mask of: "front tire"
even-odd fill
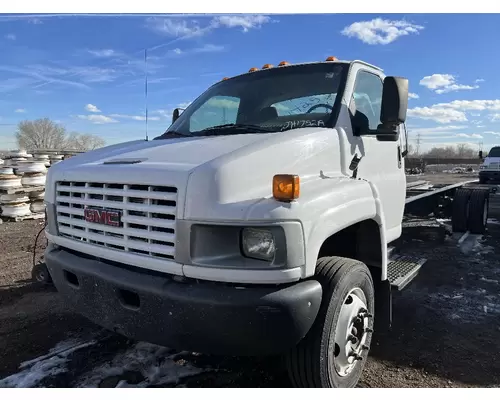
[[[367,358],[372,337],[374,318],[374,290],[373,281],[369,270],[366,265],[359,261],[340,257],[323,257],[318,260],[315,277],[321,284],[323,288],[323,298],[319,313],[313,326],[306,336],[287,356],[287,366],[292,384],[296,387],[348,388],[356,386],[361,376]]]

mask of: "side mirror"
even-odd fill
[[[483,152],[481,149],[479,152],[479,159],[481,159],[482,161],[483,157]]]
[[[398,127],[406,121],[407,110],[408,106],[408,79],[399,77],[388,76],[384,79],[383,88],[380,119],[381,123],[378,127],[378,135],[383,141],[383,137],[393,137],[393,140],[397,140],[398,134]]]
[[[179,118],[180,114],[180,110],[179,108],[175,108],[173,112],[172,120],[172,124]]]

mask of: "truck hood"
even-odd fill
[[[76,156],[52,166],[48,172],[45,199],[52,204],[55,200],[55,181],[71,181],[174,186],[178,188],[178,218],[217,219],[241,219],[250,206],[272,195],[272,179],[275,174],[284,173],[298,174],[306,181],[308,176],[320,176],[322,172],[331,174],[339,173],[339,138],[335,129],[314,128],[310,127],[283,132],[260,134],[246,134],[222,136],[177,138],[149,141],[135,141],[110,146]]]
[[[202,137],[173,138],[161,140],[147,141],[142,140],[127,142],[109,146],[75,156],[56,164],[50,168],[47,177],[46,200],[52,202],[54,194],[55,181],[80,181],[110,183],[149,184],[158,184],[173,185],[181,189],[185,185],[188,175],[194,168],[249,144],[262,139],[262,135],[252,134],[245,135]]]
[[[498,166],[500,163],[500,157],[486,157],[484,160],[482,165],[486,166],[490,166],[492,164],[496,166]]]

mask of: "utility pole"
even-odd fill
[[[419,133],[417,134],[416,145],[416,154],[419,155],[420,153],[421,136],[421,133]]]

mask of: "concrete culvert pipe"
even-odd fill
[[[15,204],[26,203],[30,201],[29,197],[23,194],[4,194],[0,195],[0,204]]]
[[[14,173],[13,168],[9,167],[3,167],[1,168],[0,169],[0,175],[14,175]]]
[[[3,188],[11,188],[22,187],[21,178],[15,175],[0,175],[0,189]]]
[[[30,211],[33,213],[39,213],[44,212],[45,208],[45,203],[42,201],[35,201],[31,203],[30,207]]]
[[[44,201],[45,191],[41,191],[43,192],[31,192],[29,195],[29,196],[32,201],[40,200]]]
[[[17,167],[17,172],[28,173],[46,173],[47,169],[44,162],[40,162],[24,161],[26,162],[19,163]]]
[[[26,203],[19,203],[21,204],[7,205],[2,205],[2,216],[9,217],[15,217],[26,216],[31,214],[30,207],[30,205]]]
[[[41,186],[45,185],[46,179],[46,175],[42,173],[25,173],[21,179],[21,182],[22,186]]]

